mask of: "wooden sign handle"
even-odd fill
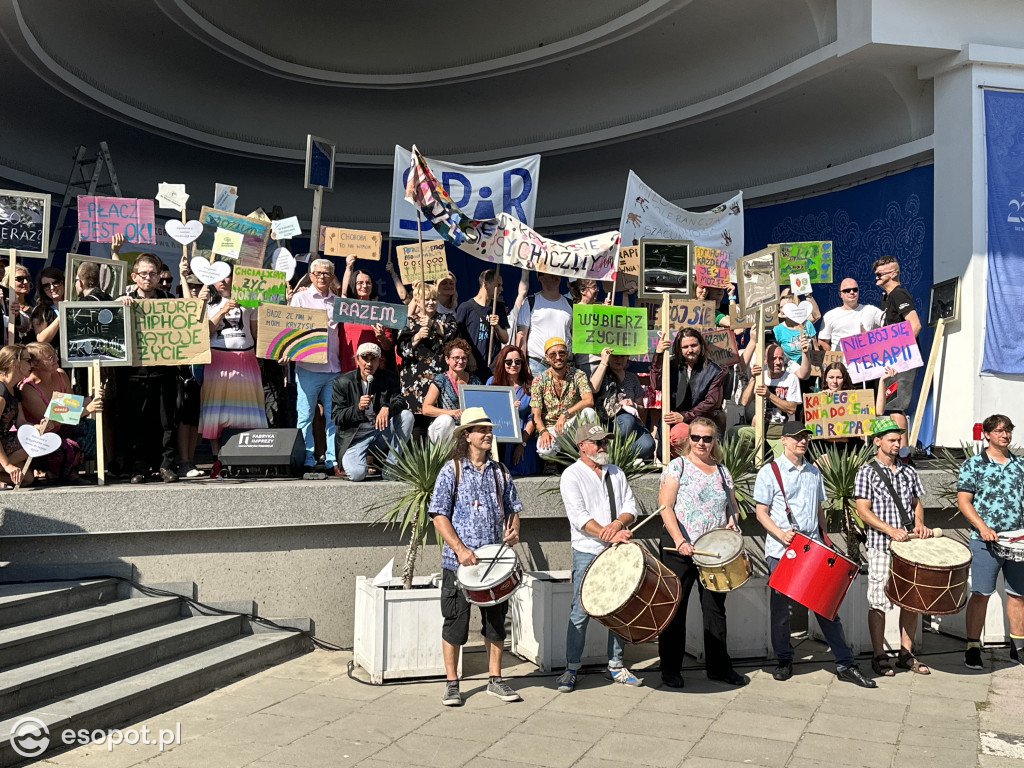
[[[16,324],[13,309],[16,297],[15,288],[15,280],[17,261],[17,249],[11,248],[9,254],[8,317],[8,331],[7,344],[16,344],[15,332]]]
[[[105,486],[105,461],[104,438],[104,428],[105,410],[94,413],[96,440],[97,474],[98,485]],[[100,360],[93,360],[90,367],[91,389],[94,397],[100,397],[102,393],[102,384]]]
[[[30,456],[29,455],[23,467],[21,476],[15,486],[15,490],[20,488],[25,477],[30,470],[34,457]],[[44,418],[40,424],[35,426],[40,436],[45,433],[49,422],[49,418]]]
[[[493,362],[493,346],[495,331],[495,326],[491,325],[489,328],[489,337],[487,361],[488,368],[490,368]],[[498,275],[498,266],[495,264],[495,288],[492,301],[492,310],[491,315],[495,315],[497,311],[498,295],[497,285]]]
[[[759,467],[763,458],[763,444],[765,437],[765,397],[760,397],[755,394],[755,409],[754,428],[755,446],[759,453],[756,458],[756,463]],[[764,303],[758,307],[757,321],[755,326],[756,332],[754,359],[762,369],[760,380],[755,382],[755,393],[756,386],[764,382],[764,334],[765,314]]]
[[[662,440],[662,463],[667,466],[671,459],[671,450],[669,429],[666,418],[671,406],[671,390],[672,386],[670,365],[672,348],[670,344],[668,349],[663,353],[661,382],[662,386],[661,420]],[[670,339],[670,299],[668,293],[662,294],[661,325],[662,338]]]
[[[915,448],[922,424],[923,415],[944,335],[945,318],[939,318],[936,323],[934,335],[916,409],[914,413],[913,422],[908,441],[908,445],[912,452]]]

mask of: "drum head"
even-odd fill
[[[580,599],[585,611],[592,616],[606,616],[622,606],[635,592],[643,576],[644,570],[644,557],[640,545],[630,542],[607,548],[592,562],[586,573],[580,588]]]
[[[971,561],[971,552],[967,547],[948,537],[934,537],[926,539],[912,539],[902,542],[891,541],[891,549],[894,554],[911,563],[919,565],[937,567],[952,567],[961,566]]]
[[[697,565],[710,566],[720,565],[731,561],[742,551],[743,545],[742,535],[730,529],[720,528],[708,532],[699,537],[693,545],[696,550],[715,552],[716,556],[693,554],[693,560]]]
[[[482,546],[474,551],[479,561],[476,565],[467,566],[461,565],[457,568],[456,577],[457,581],[464,589],[475,590],[490,588],[504,581],[513,571],[518,560],[515,552],[510,547],[505,547],[499,560],[494,563],[493,559],[502,548],[502,544],[491,544]],[[486,571],[486,580],[483,578]]]

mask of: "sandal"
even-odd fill
[[[871,664],[873,672],[878,676],[887,677],[891,677],[895,675],[895,671],[893,669],[889,657],[885,653],[873,657]]]
[[[931,675],[931,669],[923,664],[908,651],[901,650],[896,661],[896,666],[902,669],[906,669],[914,673],[922,675]]]

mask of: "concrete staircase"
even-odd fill
[[[137,596],[126,583],[109,577],[28,584],[0,584],[0,768],[27,760],[12,746],[12,728],[22,717],[34,717],[49,729],[49,745],[42,758],[59,752],[62,731],[114,727],[147,713],[163,709],[221,686],[240,676],[311,649],[308,638],[299,633],[266,629],[237,615],[198,615],[182,598]],[[248,612],[252,602],[231,607]],[[18,740],[23,749],[33,740]]]

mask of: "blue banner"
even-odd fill
[[[1024,334],[1020,333],[1021,316],[1024,305],[1024,93],[988,90],[984,92],[988,203],[988,229],[986,330],[982,371],[987,373],[1024,374]]]

